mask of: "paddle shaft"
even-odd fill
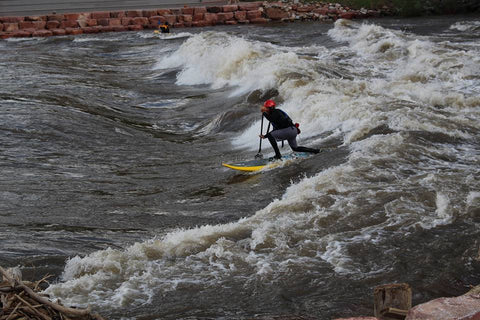
[[[259,145],[259,149],[258,154],[262,153],[261,152],[262,139],[261,135],[263,134],[263,123],[264,117],[262,113],[261,123],[260,138]]]

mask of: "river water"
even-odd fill
[[[25,278],[38,279],[46,273],[54,275],[46,292],[67,304],[90,307],[110,319],[241,319],[282,315],[308,315],[317,319],[372,314],[373,287],[386,283],[405,282],[412,286],[414,305],[437,297],[459,295],[480,282],[480,16],[451,16],[415,19],[340,20],[332,24],[308,23],[238,26],[174,30],[170,35],[156,36],[150,31],[45,38],[11,39],[0,42],[0,266],[21,266]],[[323,149],[314,157],[255,174],[244,174],[221,167],[221,162],[253,158],[259,149],[260,105],[271,96],[302,127],[299,144]],[[261,146],[264,157],[274,154],[266,139]]]

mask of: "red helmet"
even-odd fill
[[[264,107],[269,108],[273,108],[277,105],[276,104],[273,100],[267,100],[266,102],[265,100]]]

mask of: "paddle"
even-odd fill
[[[262,113],[261,124],[260,137],[259,148],[258,152],[255,156],[256,160],[258,158],[263,158],[263,155],[261,153],[262,137],[261,136],[263,133],[263,121],[264,117]]]

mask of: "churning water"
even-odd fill
[[[15,39],[0,42],[0,168],[0,263],[3,267],[20,265],[28,276],[37,278],[47,272],[58,276],[46,292],[68,304],[89,305],[110,319],[244,319],[257,316],[306,314],[320,319],[372,313],[372,291],[376,285],[405,281],[413,287],[414,305],[436,297],[462,294],[480,281],[480,222],[480,17],[450,17],[355,21],[340,20],[333,24],[303,23],[260,26],[241,26],[175,30],[173,34],[157,37],[149,31],[68,37]],[[222,161],[252,158],[259,151],[260,105],[270,96],[301,125],[300,145],[323,148],[318,156],[257,174],[240,174],[221,167]],[[273,153],[265,139],[262,148],[264,156]]]

